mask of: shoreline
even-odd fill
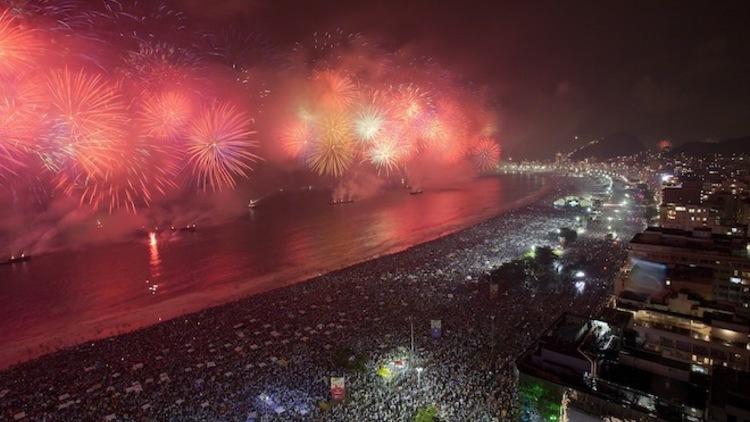
[[[425,246],[452,236],[458,236],[462,233],[480,225],[502,218],[505,214],[531,206],[560,189],[573,187],[574,183],[569,178],[559,179],[551,175],[545,175],[541,186],[535,191],[504,205],[494,215],[480,219],[467,226],[449,229],[428,237],[421,242],[405,246],[392,247],[385,252],[350,262],[338,268],[327,269],[323,272],[314,271],[303,274],[298,273],[280,272],[254,278],[252,283],[245,283],[244,288],[235,286],[235,296],[229,300],[214,299],[206,302],[205,295],[213,290],[222,291],[219,287],[206,291],[184,295],[170,300],[175,309],[180,309],[177,314],[159,321],[144,322],[145,316],[138,316],[137,309],[128,320],[117,319],[124,322],[103,329],[96,326],[107,319],[91,321],[84,330],[86,334],[78,335],[73,332],[64,332],[44,342],[39,342],[30,348],[27,341],[15,344],[12,353],[6,353],[7,358],[0,359],[0,374],[26,364],[77,348],[88,343],[96,343],[132,334],[194,315],[243,302],[276,291],[319,282],[322,278],[334,276],[340,273],[396,255],[404,253],[415,247]],[[206,305],[196,309],[189,306],[198,294]]]
[[[566,177],[535,197],[536,202],[485,221],[454,234],[416,245],[402,252],[350,266],[307,281],[204,310],[129,333],[60,351],[0,372],[0,395],[6,416],[40,420],[244,420],[262,417],[271,420],[361,420],[374,403],[381,420],[400,420],[428,403],[439,403],[445,420],[488,420],[489,415],[509,411],[514,400],[509,365],[553,319],[566,310],[594,312],[602,305],[623,250],[622,244],[607,241],[601,233],[592,231],[577,241],[565,255],[567,264],[594,259],[594,266],[605,271],[591,273],[585,291],[568,284],[531,284],[512,279],[502,283],[495,299],[487,297],[488,286],[481,276],[505,262],[516,259],[531,247],[557,245],[556,229],[575,221],[576,211],[556,209],[541,199],[589,188],[589,181]],[[423,389],[408,369],[387,383],[376,374],[380,366],[408,355],[409,321],[413,321],[416,350],[409,366],[424,366]],[[326,380],[334,375],[346,377],[347,401],[326,411],[317,405],[331,398]],[[347,350],[366,356],[365,367],[357,371],[340,366],[336,357]],[[434,318],[443,320],[443,335],[436,340],[428,330]],[[266,398],[287,409],[278,415]],[[495,366],[496,376],[488,378],[489,365]]]

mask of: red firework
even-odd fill
[[[14,173],[17,167],[24,164],[19,158],[33,149],[33,140],[39,136],[40,118],[45,112],[45,104],[42,90],[37,82],[27,79],[8,79],[0,82],[0,169]]]
[[[395,117],[406,122],[413,122],[429,110],[431,105],[430,96],[427,92],[412,84],[408,84],[399,86],[392,95],[392,109],[395,110]]]
[[[100,171],[106,171],[106,167],[116,159],[109,153],[123,140],[128,119],[125,105],[119,93],[101,75],[84,71],[72,72],[66,69],[50,73],[47,85],[49,93],[50,109],[45,149],[40,153],[48,168],[57,172],[65,168],[78,173],[69,177],[75,180],[80,180]]]
[[[202,112],[191,126],[187,144],[188,164],[191,168],[198,187],[204,190],[210,189],[216,192],[225,188],[235,188],[238,178],[246,177],[252,169],[252,164],[261,159],[253,151],[258,143],[252,139],[255,132],[252,128],[253,120],[245,113],[233,105],[225,103],[215,103]]]
[[[498,164],[500,158],[501,152],[500,146],[492,139],[488,138],[481,138],[473,147],[471,151],[471,159],[479,171],[485,171],[490,170]]]
[[[146,98],[140,108],[138,115],[138,123],[144,135],[150,138],[173,141],[182,138],[185,134],[188,123],[193,111],[193,105],[190,99],[184,94],[177,92],[170,91],[155,94]]]
[[[42,45],[31,30],[22,25],[12,16],[8,10],[4,10],[0,15],[0,73],[7,75],[14,74],[26,68],[30,68],[34,66],[34,58],[42,52]]]
[[[314,78],[315,82],[315,87],[319,95],[320,103],[326,108],[334,110],[342,110],[351,106],[359,94],[355,83],[347,76],[331,71],[324,71],[316,74]]]
[[[301,119],[288,125],[282,130],[281,138],[283,151],[291,158],[298,158],[306,154],[314,143],[317,135],[314,125],[308,120]]]
[[[142,206],[149,206],[156,197],[165,195],[169,189],[176,187],[175,179],[178,169],[167,149],[142,144],[116,151],[112,155],[116,160],[104,171],[95,174],[78,183],[65,183],[66,193],[79,195],[81,204],[87,204],[95,208],[105,210],[111,213],[117,210],[123,209],[134,213]]]

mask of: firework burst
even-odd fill
[[[347,76],[331,71],[326,71],[317,73],[314,78],[316,87],[319,94],[319,101],[325,108],[338,111],[344,110],[352,105],[359,94],[355,83]]]
[[[367,105],[360,108],[356,113],[354,122],[355,130],[358,139],[364,143],[368,143],[374,140],[384,129],[386,125],[386,113],[381,109],[374,105]]]
[[[427,145],[432,147],[439,146],[446,142],[447,142],[447,130],[443,121],[438,116],[433,116],[426,120],[422,126],[421,131],[421,136]]]
[[[215,103],[204,111],[193,124],[190,130],[187,147],[188,163],[199,188],[205,191],[209,188],[214,191],[235,187],[238,178],[247,176],[252,169],[252,164],[260,160],[259,156],[251,151],[258,145],[252,138],[256,132],[251,128],[252,119],[235,106],[227,103]]]
[[[66,69],[51,73],[47,82],[50,104],[49,126],[45,138],[51,150],[45,156],[49,168],[56,171],[64,167],[77,168],[85,172],[83,178],[102,170],[112,161],[109,154],[114,146],[122,141],[128,121],[127,111],[120,95],[101,75],[84,71],[72,72]]]
[[[41,118],[46,114],[43,90],[37,80],[28,79],[12,79],[0,81],[0,148],[10,151],[20,152],[33,146],[33,141],[37,136]]]
[[[406,122],[412,122],[420,117],[424,113],[430,110],[431,102],[430,96],[427,92],[412,84],[399,85],[392,93],[393,101],[393,107],[396,111],[396,115],[402,120]]]
[[[116,161],[103,172],[95,174],[78,183],[64,183],[66,194],[79,195],[81,204],[87,204],[95,208],[105,210],[111,213],[121,209],[134,213],[142,206],[149,206],[157,196],[164,196],[170,188],[176,188],[174,180],[178,169],[166,150],[147,145],[137,145],[112,154]]]
[[[147,97],[143,102],[138,115],[138,122],[145,136],[156,139],[174,141],[183,137],[188,123],[193,111],[193,105],[190,99],[181,93],[173,91],[163,92]]]
[[[375,141],[367,153],[368,160],[378,169],[378,172],[384,171],[388,174],[397,167],[402,157],[400,148],[396,141],[390,137],[382,137]]]
[[[34,58],[42,52],[42,46],[31,30],[18,23],[8,10],[3,10],[0,14],[0,73],[6,75],[15,74],[21,70],[30,68],[34,66]]]
[[[499,145],[493,140],[489,138],[481,138],[471,150],[471,158],[474,164],[479,171],[486,171],[490,170],[496,166],[500,158],[501,151]]]
[[[315,126],[308,120],[301,119],[287,126],[282,130],[281,138],[283,151],[293,158],[299,158],[307,155],[311,146],[315,143],[316,135]]]
[[[322,118],[320,124],[320,135],[314,142],[307,158],[307,162],[311,169],[322,175],[330,175],[336,177],[342,176],[352,163],[354,153],[352,144],[353,132],[348,116],[342,113],[331,113]]]

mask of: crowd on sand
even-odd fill
[[[551,202],[558,195],[600,187],[595,179],[562,180],[545,198],[462,231],[403,251],[293,285],[171,320],[141,330],[57,352],[0,372],[0,420],[103,420],[130,421],[153,420],[219,420],[223,421],[304,420],[364,421],[369,420],[413,420],[419,409],[434,408],[440,421],[484,421],[513,419],[516,385],[513,361],[564,311],[595,314],[607,298],[611,281],[625,257],[625,243],[607,237],[603,231],[591,228],[565,247],[561,259],[565,272],[577,266],[585,267],[585,277],[571,281],[505,280],[491,288],[486,274],[503,263],[518,258],[534,246],[558,246],[557,228],[574,225],[581,209],[554,209]],[[331,400],[330,377],[344,377],[344,400]],[[620,238],[640,230],[638,223],[621,223]]]

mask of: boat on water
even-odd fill
[[[411,189],[409,193],[412,195],[416,195],[421,194],[423,193],[423,189],[419,188],[413,188],[415,189]]]
[[[9,259],[4,262],[4,264],[12,264],[24,262],[28,261],[31,259],[31,255],[23,252],[20,253],[16,255],[11,255]]]
[[[331,205],[336,205],[349,204],[354,202],[354,199],[352,198],[348,198],[346,199],[335,199],[330,202]]]
[[[178,231],[183,232],[195,232],[197,229],[197,227],[195,223],[191,224],[190,224],[177,228]],[[172,228],[173,231],[175,231],[174,225]]]
[[[260,200],[258,199],[251,199],[248,204],[248,208],[253,209],[254,209],[257,207]]]

